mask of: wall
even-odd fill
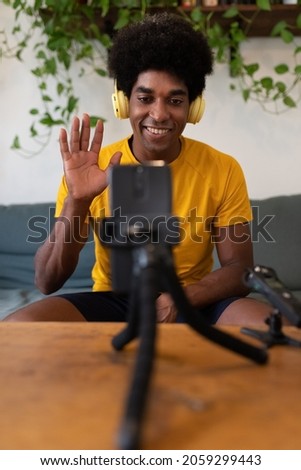
[[[203,120],[197,126],[187,125],[185,132],[187,136],[204,141],[237,158],[245,173],[251,198],[262,198],[280,194],[292,194],[300,192],[301,158],[301,135],[300,131],[301,119],[301,107],[289,111],[279,116],[264,112],[256,102],[245,104],[239,94],[228,90],[231,82],[226,65],[217,65],[213,76],[208,79],[205,97],[207,105]],[[59,129],[54,130],[50,143],[41,155],[27,159],[18,155],[10,149],[14,136],[18,133],[27,146],[32,145],[28,138],[28,128],[31,122],[28,110],[38,102],[37,85],[29,70],[34,67],[34,52],[28,51],[22,64],[14,60],[2,59],[0,63],[0,101],[1,105],[0,140],[0,203],[4,204],[24,202],[49,201],[54,200],[62,172],[62,167],[57,138]],[[131,133],[128,121],[118,121],[114,118],[111,106],[112,81],[91,76],[84,80],[77,80],[77,91],[82,99],[79,114],[85,111],[91,114],[100,114],[106,118],[104,145]],[[283,60],[287,61],[287,47],[279,39],[253,39],[244,47],[250,62],[259,60],[266,64],[277,64]],[[13,23],[13,16],[9,8],[0,5],[0,30],[9,28]]]

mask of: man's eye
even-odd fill
[[[181,105],[183,102],[183,100],[174,98],[170,100],[171,104],[177,106]]]
[[[138,100],[142,103],[147,104],[151,102],[152,101],[151,97],[147,96],[141,96],[143,97],[138,97]]]

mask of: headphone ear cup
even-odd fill
[[[204,113],[205,109],[205,100],[201,97],[203,96],[198,96],[190,105],[187,122],[190,123],[194,124],[198,123],[201,119]]]
[[[112,98],[113,108],[115,116],[119,119],[127,119],[129,116],[129,108],[128,99],[124,93],[124,92],[119,90],[115,90],[115,93],[112,94]]]

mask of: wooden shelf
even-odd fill
[[[276,23],[283,20],[293,27],[292,32],[297,36],[301,36],[301,30],[296,27],[296,18],[301,12],[301,5],[273,5],[271,11],[266,11],[258,9],[256,5],[251,5],[235,4],[243,16],[243,18],[238,17],[232,18],[224,18],[224,14],[231,5],[221,5],[214,7],[206,7],[202,6],[201,9],[204,13],[212,13],[211,24],[218,23],[223,29],[227,30],[233,21],[238,21],[248,37],[268,37]],[[101,10],[95,9],[94,19],[102,31],[107,33],[111,36],[115,35],[114,25],[117,19],[117,7],[112,7],[104,18],[101,14]],[[44,21],[46,21],[52,18],[52,13],[50,9],[41,9],[40,14]],[[82,17],[82,28],[87,29],[89,21],[86,17]],[[161,7],[152,7],[148,9],[153,12],[162,11]],[[167,11],[176,12],[176,8],[166,8]],[[250,25],[247,21],[254,18]]]
[[[226,30],[227,30],[233,21],[237,21],[241,24],[241,28],[245,31],[248,37],[268,37],[276,23],[283,20],[293,27],[292,32],[297,36],[301,36],[301,30],[296,27],[296,19],[299,13],[301,15],[301,5],[273,5],[270,11],[261,10],[255,5],[244,5],[239,3],[234,5],[239,9],[244,18],[224,18],[223,16],[226,11],[232,5],[220,5],[216,7],[206,7],[202,6],[201,9],[204,13],[212,13],[211,24],[218,23]],[[117,17],[116,9],[112,8],[108,15],[104,18],[100,18],[100,21],[104,22],[105,29],[113,35],[113,26]],[[154,12],[159,10],[159,12],[163,10],[160,8],[153,7],[149,9]],[[165,8],[169,11],[176,11],[172,8]],[[247,21],[254,18],[250,25]]]
[[[292,31],[294,35],[299,36],[301,35],[301,30],[296,27],[296,18],[301,12],[301,5],[273,5],[271,11],[260,10],[254,5],[242,5],[236,4],[235,6],[237,7],[246,20],[239,18],[224,18],[223,16],[226,10],[229,9],[229,5],[218,6],[216,7],[202,7],[202,11],[205,13],[213,13],[211,20],[212,25],[217,22],[225,29],[227,29],[233,21],[239,21],[243,29],[247,34],[248,37],[269,37],[274,25],[280,21],[285,21],[290,25],[294,27]],[[255,16],[255,18],[250,26],[248,26],[248,21]]]

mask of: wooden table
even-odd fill
[[[157,326],[157,352],[148,400],[147,413],[144,423],[142,445],[144,449],[301,449],[301,348],[278,346],[269,349],[269,364],[258,365],[203,338],[186,325]],[[123,328],[123,324],[69,323],[0,323],[0,417],[0,449],[117,449],[116,439],[137,351],[137,339],[121,351],[115,351],[111,345],[111,338]],[[284,331],[301,340],[301,331],[291,327]],[[236,335],[240,330],[227,328]],[[246,336],[241,336],[248,341],[256,341]]]

